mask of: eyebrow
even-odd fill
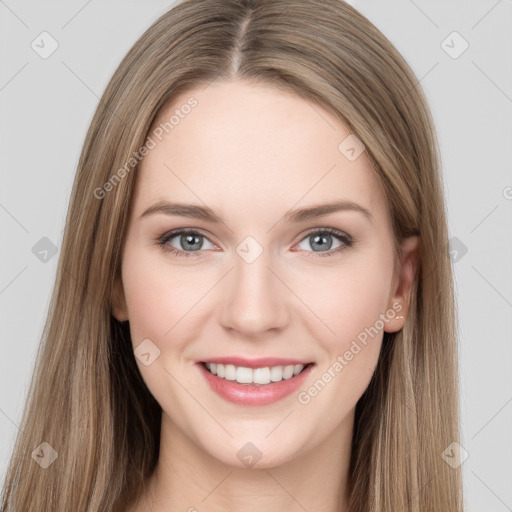
[[[371,222],[373,222],[373,217],[370,211],[362,206],[354,202],[346,200],[342,200],[329,203],[316,205],[299,209],[293,209],[285,213],[283,217],[285,223],[298,223],[340,211],[355,211],[361,213]],[[162,200],[147,208],[140,216],[141,219],[148,216],[156,214],[164,214],[170,216],[177,216],[193,218],[202,220],[217,224],[223,223],[223,219],[210,208],[206,206],[172,202]]]

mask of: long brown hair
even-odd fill
[[[450,467],[440,453],[459,437],[456,325],[452,276],[438,146],[434,126],[424,94],[410,67],[389,41],[369,20],[341,0],[184,0],[160,17],[137,41],[116,70],[101,99],[86,136],[73,187],[52,298],[25,410],[3,490],[2,511],[76,511],[120,510],[134,499],[153,471],[158,459],[161,411],[141,377],[135,362],[127,325],[119,323],[111,314],[113,282],[120,275],[121,253],[138,162],[136,158],[161,107],[187,89],[216,80],[247,79],[287,89],[333,112],[364,144],[375,172],[383,185],[391,214],[396,246],[406,236],[419,235],[421,251],[406,325],[398,333],[385,333],[380,359],[371,383],[356,406],[350,482],[350,512],[377,511],[462,511],[461,469]],[[59,455],[47,469],[36,463],[33,453],[44,441]]]

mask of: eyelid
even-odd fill
[[[208,240],[214,246],[218,247],[219,245],[214,242],[210,239],[210,235],[201,229],[197,228],[178,228],[168,231],[156,238],[156,244],[161,246],[165,251],[172,252],[183,253],[186,255],[195,256],[195,252],[199,253],[204,252],[204,250],[194,251],[184,251],[171,246],[170,250],[165,248],[168,243],[171,240],[182,234],[197,234],[202,236]],[[196,256],[200,256],[199,254]]]
[[[293,251],[296,252],[303,252],[308,253],[313,257],[324,257],[333,255],[346,249],[352,246],[356,241],[351,235],[339,229],[326,226],[321,227],[315,227],[308,229],[304,234],[303,232],[293,245],[294,247],[307,238],[310,234],[315,233],[328,234],[338,239],[342,245],[334,250],[322,251],[318,252],[312,251]],[[213,245],[217,246],[219,245],[210,240],[210,235],[199,228],[177,228],[166,232],[157,238],[156,244],[161,246],[164,251],[174,253],[178,256],[193,257],[202,257],[205,250],[191,251],[184,251],[171,246],[168,248],[165,247],[169,241],[181,234],[198,234],[204,237]]]
[[[326,226],[318,227],[312,228],[302,234],[298,241],[293,245],[295,246],[300,243],[313,233],[328,234],[338,239],[341,243],[340,247],[326,251],[314,252],[316,251],[304,251],[308,257],[328,257],[341,252],[353,246],[356,242],[355,238],[346,232],[339,229]]]
[[[353,240],[353,237],[344,231],[339,229],[326,226],[318,228],[317,227],[308,229],[306,232],[302,234],[298,241],[299,242],[312,233],[326,233],[334,235],[340,238],[343,237],[347,238],[349,240]]]

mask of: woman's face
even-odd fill
[[[150,134],[149,151],[140,165],[123,252],[122,273],[112,311],[119,320],[129,320],[137,364],[149,389],[161,406],[165,421],[214,458],[236,466],[248,465],[247,454],[258,460],[258,467],[272,467],[303,454],[352,426],[355,404],[368,386],[378,359],[384,330],[392,332],[402,328],[407,307],[405,295],[413,274],[394,275],[392,228],[384,196],[364,150],[336,118],[318,106],[288,92],[242,81],[211,84],[182,94],[159,115]],[[307,213],[312,207],[343,202],[353,205],[316,216]],[[301,374],[285,379],[278,368],[310,363]],[[208,373],[201,362],[216,360],[215,370],[225,378]],[[237,383],[253,379],[265,384]],[[184,227],[188,233],[171,233]]]

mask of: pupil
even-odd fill
[[[189,234],[187,235],[182,235],[181,239],[183,246],[184,247],[189,249],[193,251],[198,250],[199,250],[200,247],[190,247],[190,245],[198,245],[200,246],[200,242],[197,240],[200,240],[199,236]],[[194,244],[194,240],[196,240],[195,244]]]
[[[324,248],[329,249],[332,245],[332,239],[331,235],[316,235],[312,237],[314,241],[313,240],[312,246],[316,246],[314,245],[316,244],[318,248]],[[325,242],[327,237],[331,238],[330,243]],[[320,243],[319,240],[323,240],[323,243]]]

